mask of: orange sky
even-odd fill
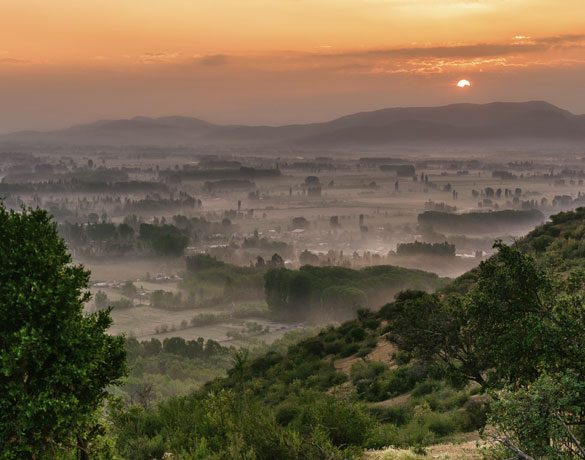
[[[0,132],[28,128],[52,128],[103,117],[180,114],[193,115],[219,122],[282,123],[325,119],[349,112],[396,105],[429,105],[465,101],[544,99],[585,114],[585,98],[581,96],[585,73],[585,0],[99,0],[0,0]],[[460,78],[468,78],[473,86],[460,91],[452,85]]]

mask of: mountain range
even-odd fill
[[[21,131],[0,136],[0,142],[7,143],[102,145],[151,145],[182,146],[218,144],[284,145],[327,147],[362,145],[461,143],[525,141],[538,142],[560,142],[577,143],[585,141],[585,115],[577,115],[541,100],[517,103],[499,102],[484,104],[456,104],[434,107],[389,108],[352,114],[326,122],[277,126],[229,125],[213,124],[193,117],[173,116],[156,118],[138,117],[129,119],[103,120],[51,132]]]

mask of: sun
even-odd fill
[[[460,88],[470,87],[471,85],[471,84],[468,80],[464,79],[457,81],[457,86]]]

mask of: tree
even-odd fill
[[[264,267],[266,264],[264,258],[259,255],[257,256],[256,267]]]
[[[529,386],[518,389],[507,389],[494,394],[491,411],[488,422],[495,430],[491,437],[513,452],[516,448],[532,458],[585,458],[585,433],[582,426],[584,421],[582,410],[585,400],[585,382],[571,371],[556,375],[544,374]]]
[[[182,255],[190,239],[185,235],[176,227],[172,225],[162,225],[160,226],[142,223],[144,224],[140,224],[139,230],[140,238],[150,242],[153,250],[157,255],[164,256],[175,256],[177,257]]]
[[[558,332],[553,320],[554,300],[551,280],[543,271],[538,268],[534,259],[516,248],[497,242],[494,246],[499,253],[481,264],[477,284],[470,292],[465,302],[466,328],[474,337],[474,347],[485,355],[485,364],[490,368],[491,379],[505,384],[520,385],[528,383],[536,379],[544,365],[555,362],[553,355],[561,356],[563,351],[557,348],[555,336]]]
[[[300,253],[299,257],[299,261],[301,265],[318,265],[319,263],[319,259],[318,255],[311,252],[305,249],[304,251]]]
[[[106,293],[102,291],[98,291],[95,295],[94,300],[94,304],[96,309],[99,310],[105,309],[108,305],[108,298]]]
[[[480,264],[476,283],[465,296],[442,296],[421,294],[401,299],[386,308],[386,316],[392,322],[393,336],[399,345],[428,359],[432,357],[438,358],[465,377],[486,386],[488,377],[494,385],[520,385],[534,380],[545,362],[554,362],[552,355],[562,356],[563,351],[557,336],[559,331],[553,320],[552,284],[548,277],[536,265],[534,259],[515,248],[497,242],[494,247],[499,250],[496,255]]]
[[[271,258],[270,265],[273,267],[284,267],[284,261],[281,256],[277,253],[274,253],[272,257]]]
[[[122,294],[127,297],[133,300],[137,295],[138,294],[138,290],[137,288],[132,281],[128,280],[123,284],[122,289]]]
[[[382,313],[390,321],[391,337],[403,350],[412,352],[417,357],[442,363],[459,377],[477,381],[492,395],[492,409],[490,425],[497,431],[493,438],[521,458],[585,458],[585,383],[585,294],[582,289],[585,275],[579,270],[569,273],[568,277],[555,280],[540,269],[534,259],[517,248],[497,242],[498,253],[479,266],[474,284],[465,295],[426,294],[419,292],[406,292],[399,295],[397,301],[384,307]]]
[[[88,315],[84,314],[84,305],[90,298],[88,290],[89,272],[79,265],[74,265],[62,239],[58,236],[55,225],[45,210],[24,209],[20,212],[9,211],[0,203],[0,442],[4,458],[41,458],[54,457],[57,451],[77,447],[79,458],[88,458],[86,448],[91,432],[95,433],[95,413],[106,395],[106,386],[115,383],[125,372],[124,338],[107,335],[106,331],[112,322],[108,309]]]

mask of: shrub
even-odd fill
[[[324,345],[324,350],[326,354],[335,354],[333,355],[340,353],[340,352],[345,345],[343,341],[339,340],[337,340],[330,342],[326,342]]]
[[[359,348],[359,344],[351,343],[343,346],[342,350],[340,352],[340,356],[343,357],[348,357],[358,352]]]
[[[130,299],[124,298],[122,298],[117,300],[109,302],[112,309],[120,310],[121,309],[127,309],[133,307],[133,303]]]
[[[457,424],[451,414],[442,414],[434,412],[426,415],[425,420],[428,425],[429,430],[435,434],[440,437],[444,437],[449,435],[453,433],[458,429]]]
[[[427,380],[422,382],[418,383],[411,393],[413,397],[417,397],[429,394],[438,390],[442,387],[442,384],[439,382],[431,380]]]

